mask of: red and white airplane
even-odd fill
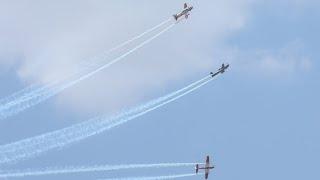
[[[195,170],[196,168],[196,173],[200,172],[199,171],[199,169],[202,170],[202,169],[205,170],[205,179],[208,179],[209,174],[210,170],[214,168],[214,166],[212,165],[210,165],[210,160],[208,155],[206,158],[206,162],[204,167],[199,167],[199,164],[196,164]]]
[[[183,16],[185,16],[186,20],[190,14],[189,13],[193,8],[191,5],[189,8],[186,2],[184,5],[184,7],[183,11],[177,14],[173,15],[176,21],[178,21],[179,18]]]

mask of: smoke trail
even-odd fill
[[[61,85],[51,88],[47,87],[41,88],[36,91],[28,93],[24,96],[19,99],[13,101],[3,105],[0,109],[0,120],[19,113],[46,100],[53,96],[70,87],[76,84],[85,79],[86,79],[118,62],[139,49],[146,45],[170,29],[175,25],[171,23],[171,25],[150,38],[144,41],[140,44],[136,46],[132,49],[118,57],[98,68],[86,74],[72,80],[66,82]],[[155,29],[153,28],[142,34],[144,35],[150,31]],[[161,23],[161,25],[170,21],[168,20]],[[158,27],[160,26],[155,26]]]
[[[36,169],[16,170],[12,171],[8,170],[0,172],[0,178],[13,178],[31,176],[55,175],[61,174],[80,173],[92,172],[113,171],[117,170],[134,169],[159,168],[163,168],[184,167],[190,167],[194,166],[200,163],[159,163],[157,164],[139,164],[117,165],[100,165],[92,166],[64,167],[49,167],[40,169]]]
[[[27,87],[22,89],[22,90],[16,92],[8,96],[1,99],[0,100],[0,108],[2,107],[1,104],[4,104],[9,102],[15,99],[20,96],[25,94],[27,92],[31,91],[36,88],[37,85],[31,85]]]
[[[198,84],[194,83],[179,90],[136,107],[109,118],[104,116],[95,118],[82,123],[77,124],[70,127],[55,131],[31,138],[19,141],[6,145],[0,146],[0,164],[8,163],[13,162],[41,154],[51,149],[61,148],[69,144],[77,142],[84,139],[111,129],[143,115],[149,112],[161,107],[182,97],[192,92],[206,84],[212,80],[211,76],[206,76],[206,77],[198,81],[197,80]]]
[[[6,110],[15,105],[19,103],[29,99],[30,95],[31,97],[34,92],[37,92],[42,89],[40,85],[41,84],[33,84],[19,91],[0,100],[0,115],[2,111]]]
[[[211,78],[211,76],[209,75],[181,89],[171,93],[167,95],[148,102],[131,109],[122,111],[123,112],[118,113],[119,115],[109,118],[110,119],[115,119],[131,115],[132,114],[142,111],[147,108],[162,102],[163,101],[170,98],[175,96],[197,85]],[[19,143],[12,143],[12,144],[0,146],[0,152],[3,152],[12,151],[12,145],[16,144],[17,145]],[[107,117],[97,117],[97,118],[87,121],[89,125],[90,124],[93,124],[93,121],[96,120],[103,119],[103,118],[107,119]],[[26,145],[30,143],[33,138],[30,139],[26,139],[25,145],[26,143]],[[80,125],[86,126],[87,124],[84,124],[85,122],[82,124]],[[70,128],[66,128],[64,129],[68,129]]]
[[[158,33],[150,38],[144,41],[140,44],[127,52],[116,58],[112,60],[106,64],[95,70],[70,82],[68,82],[63,85],[62,85],[55,90],[58,92],[59,92],[85,79],[90,77],[104,69],[110,66],[126,57],[136,51],[149,43],[153,40],[157,38],[164,33],[170,29],[175,25],[173,24],[171,24],[171,25]]]
[[[113,52],[141,38],[146,35],[162,26],[167,23],[171,21],[171,18],[168,19],[155,26],[136,36],[108,50],[104,52],[100,55],[92,58],[88,60],[82,61],[79,65],[79,66],[83,66],[90,65],[90,62],[87,61],[96,61],[100,59],[105,59],[107,55],[108,55]],[[28,96],[36,89],[36,91],[42,90],[51,86],[52,86],[58,82],[56,81],[55,83],[51,83],[48,85],[42,88],[39,88],[38,90],[39,84],[34,84],[29,86],[7,97],[0,99],[0,104],[7,103],[12,100],[15,99],[21,98],[21,95]],[[2,106],[1,104],[0,109]]]
[[[34,97],[34,94],[38,94],[42,91],[51,86],[52,86],[52,83],[42,87],[38,87],[41,85],[32,85],[8,97],[3,100],[0,106],[0,112],[8,109],[12,107],[13,106],[31,99]],[[39,88],[36,88],[37,87]]]
[[[157,109],[176,100],[177,100],[186,95],[194,91],[210,82],[210,81],[214,79],[210,79],[206,81],[185,92],[180,94],[175,97],[173,97],[164,101],[157,105],[152,107],[149,107],[145,110],[139,113],[133,115],[129,117],[121,119],[122,120],[115,121],[108,126],[108,129],[110,129],[114,127],[118,126],[127,122],[143,115],[147,113]]]
[[[95,66],[96,59],[105,59],[107,55],[108,55],[113,52],[139,39],[146,35],[162,26],[167,23],[171,21],[173,19],[169,18],[161,23],[147,30],[139,35],[136,36],[118,45],[117,46],[106,51],[102,54],[102,57],[97,57],[93,58],[94,62],[93,62]],[[92,62],[86,61],[85,61],[80,64],[81,65],[88,66],[92,66]]]
[[[180,174],[176,175],[162,176],[156,176],[150,177],[152,176],[146,177],[135,177],[119,178],[115,178],[101,179],[98,180],[163,180],[172,179],[181,178],[190,177],[198,175],[199,174],[192,173],[194,174]]]

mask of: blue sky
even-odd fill
[[[320,39],[318,35],[319,3],[315,1],[266,1],[228,0],[192,2],[196,8],[188,21],[182,22],[152,43],[113,67],[71,88],[51,99],[18,115],[1,122],[0,143],[4,144],[50,131],[83,121],[102,113],[111,114],[123,107],[129,107],[155,97],[168,93],[204,76],[210,71],[216,69],[221,62],[230,62],[231,66],[229,71],[205,87],[175,102],[106,133],[88,139],[60,150],[51,151],[39,157],[17,163],[8,167],[15,169],[52,166],[137,163],[178,162],[201,162],[207,154],[213,156],[216,169],[211,175],[212,179],[318,179],[317,166],[320,159],[319,152],[319,94],[319,49],[317,45]],[[51,75],[68,71],[77,60],[93,55],[149,28],[167,18],[181,7],[182,1],[172,2],[168,1],[152,2],[138,1],[134,3],[127,1],[106,3],[99,1],[75,3],[71,1],[65,5],[62,1],[47,3],[34,2],[30,4],[4,0],[0,17],[1,26],[0,37],[7,40],[0,43],[0,79],[3,85],[0,91],[0,96],[4,97],[34,82],[46,83]],[[134,171],[77,175],[47,176],[37,179],[94,179],[102,177],[118,177],[180,173],[191,173],[193,169],[182,168],[158,170],[150,172]]]

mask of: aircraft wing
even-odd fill
[[[209,166],[210,162],[209,156],[207,156],[206,161],[206,166]]]
[[[186,2],[184,5],[184,9],[186,9],[188,6]]]

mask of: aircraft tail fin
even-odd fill
[[[188,8],[188,4],[186,3],[184,3],[184,9]]]

